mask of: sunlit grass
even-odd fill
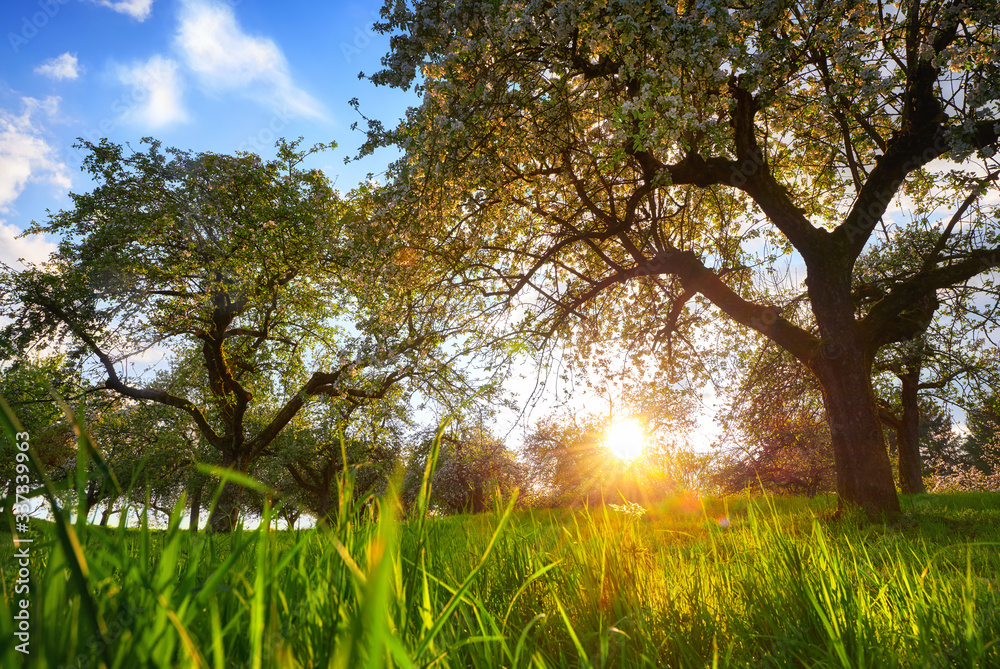
[[[428,667],[1000,667],[1000,494],[924,495],[904,499],[907,515],[899,525],[876,524],[849,515],[832,521],[833,498],[709,498],[682,494],[639,512],[627,505],[515,512],[506,501],[489,514],[430,518],[424,496],[410,517],[401,519],[392,489],[375,504],[356,505],[348,478],[331,528],[293,531],[239,530],[229,535],[192,534],[179,528],[180,505],[166,530],[91,527],[56,514],[56,523],[34,523],[31,586],[32,655],[27,659],[15,650],[12,586],[17,567],[9,539],[0,539],[4,600],[0,613],[0,667]]]
[[[165,531],[86,528],[82,533],[89,570],[87,585],[104,625],[112,666],[304,667],[363,666],[484,666],[933,666],[998,666],[1000,619],[999,496],[982,495],[916,497],[910,517],[899,527],[869,524],[861,519],[827,520],[824,501],[704,500],[696,512],[684,500],[672,500],[639,516],[609,508],[512,512],[507,507],[491,514],[397,521],[391,513],[364,512],[340,519],[333,529],[283,532],[239,531],[229,536],[194,535],[173,525]],[[85,614],[77,585],[64,577],[70,567],[50,524],[35,529],[33,589],[34,640],[32,661],[25,665],[10,644],[11,608],[0,610],[4,666],[59,667],[80,656],[82,666],[101,666],[96,621]],[[3,561],[8,602],[12,563],[7,549]]]

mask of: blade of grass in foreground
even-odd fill
[[[29,462],[43,483],[44,493],[53,513],[56,533],[68,563],[71,576],[80,596],[82,605],[93,626],[95,635],[106,663],[110,666],[113,661],[110,646],[106,638],[107,628],[99,609],[90,592],[89,585],[89,572],[83,550],[65,509],[60,508],[56,498],[55,489],[30,441],[26,451]],[[0,395],[0,416],[6,436],[16,443],[16,435],[23,432],[23,428],[4,398]]]
[[[392,592],[391,581],[395,562],[398,558],[399,543],[397,538],[398,524],[395,516],[397,505],[396,485],[392,484],[384,497],[379,500],[380,507],[378,531],[370,541],[368,548],[368,571],[362,591],[363,595],[359,610],[351,627],[351,639],[345,655],[343,649],[337,656],[337,666],[370,669],[379,669],[384,666],[387,650],[401,666],[412,666],[402,645],[389,628],[388,605]]]
[[[438,634],[461,601],[462,596],[468,589],[475,577],[482,568],[490,554],[498,538],[509,520],[516,501],[516,495],[509,502],[503,515],[499,520],[496,528],[490,540],[477,565],[471,570],[462,583],[449,600],[444,609],[439,615],[437,619],[421,641],[415,653],[416,657],[421,657]]]

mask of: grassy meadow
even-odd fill
[[[293,531],[239,530],[227,536],[179,530],[179,508],[168,529],[108,529],[69,523],[65,514],[54,523],[33,522],[30,567],[31,656],[16,651],[13,589],[18,569],[10,536],[0,540],[4,596],[0,617],[0,656],[3,668],[117,667],[685,667],[999,667],[1000,658],[1000,495],[989,492],[905,497],[906,516],[896,525],[877,524],[850,517],[831,519],[833,499],[763,498],[704,499],[688,494],[644,511],[603,506],[574,510],[514,510],[511,503],[479,516],[434,517],[423,502],[409,519],[400,519],[392,493],[375,503],[356,507],[346,494],[331,528]]]

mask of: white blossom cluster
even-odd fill
[[[635,502],[626,502],[620,505],[614,504],[608,504],[610,508],[630,518],[640,518],[646,514],[646,508]]]
[[[960,463],[950,463],[941,458],[934,458],[928,463],[932,471],[927,490],[934,493],[956,491],[981,491],[1000,492],[1000,427],[994,424],[995,434],[994,438],[983,446],[983,460],[986,466],[986,472],[972,465]]]

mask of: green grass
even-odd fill
[[[0,536],[0,668],[281,667],[936,667],[1000,667],[1000,493],[922,495],[904,499],[905,518],[891,526],[848,515],[832,520],[833,499],[759,498],[704,499],[683,494],[636,516],[607,507],[514,512],[512,502],[480,516],[428,517],[425,489],[410,519],[400,520],[394,493],[366,505],[353,502],[352,478],[347,473],[341,484],[339,510],[329,529],[283,532],[239,529],[230,535],[193,534],[179,528],[181,500],[166,530],[92,527],[59,509],[53,523],[31,522],[29,594],[16,594],[18,566],[11,537]],[[30,601],[30,656],[16,651],[15,620],[22,598]],[[84,490],[87,469],[81,459],[75,489]],[[101,456],[81,438],[81,458]],[[6,432],[18,431],[9,414],[0,412]],[[45,481],[44,493],[55,506],[52,482]]]
[[[34,523],[31,570],[32,655],[27,662],[14,650],[12,588],[16,570],[9,539],[0,539],[5,599],[0,614],[0,655],[3,667],[329,667],[429,666],[648,667],[992,667],[1000,661],[1000,494],[920,495],[903,501],[908,515],[896,526],[868,523],[856,518],[829,520],[830,500],[773,499],[673,500],[634,518],[606,508],[510,512],[400,522],[393,513],[357,512],[349,503],[333,529],[288,532],[238,531],[230,535],[193,535],[172,523],[168,530],[99,528],[67,525],[80,540],[86,576],[80,580],[54,524]],[[385,510],[397,508],[391,497],[379,503]]]

